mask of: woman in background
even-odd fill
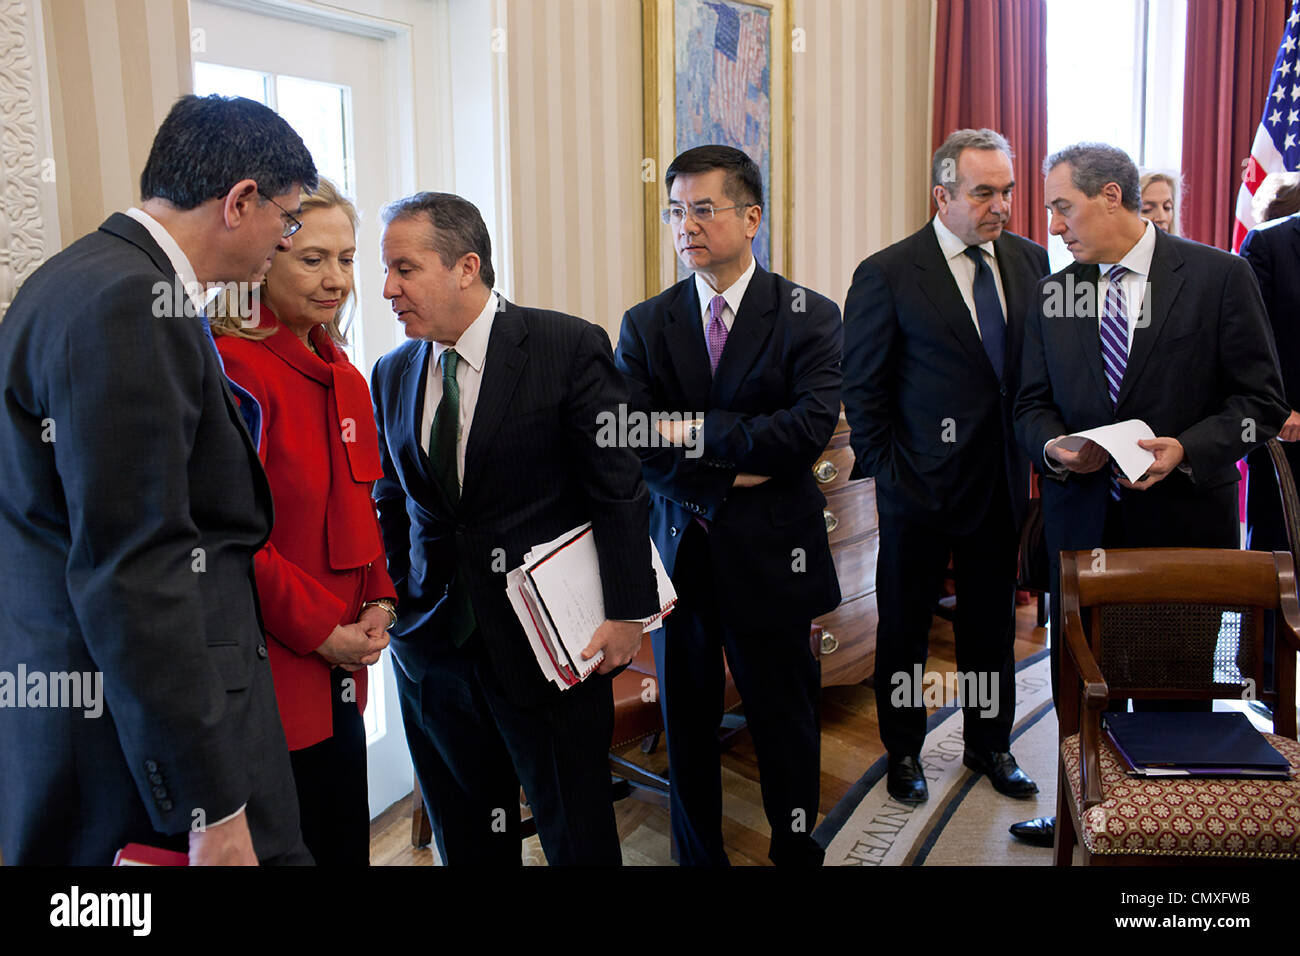
[[[1148,172],[1140,178],[1141,215],[1149,220],[1158,228],[1172,235],[1179,235],[1177,226],[1178,188],[1177,180],[1169,174],[1160,172]]]
[[[249,328],[229,316],[212,322],[227,375],[257,398],[263,412],[259,451],[274,496],[275,522],[269,541],[256,557],[255,571],[272,673],[297,787],[304,841],[319,864],[369,864],[369,823],[364,722],[368,666],[388,643],[387,630],[395,619],[395,591],[387,573],[379,527],[370,496],[372,482],[382,473],[367,383],[342,352],[339,318],[352,297],[356,210],[323,178],[315,194],[302,194],[300,220],[286,212],[286,231],[297,231],[290,251],[276,256],[263,284],[258,321]]]

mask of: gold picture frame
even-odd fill
[[[792,118],[791,38],[789,0],[643,0],[643,32],[645,157],[651,162],[643,164],[645,234],[646,294],[649,298],[677,281],[676,256],[659,213],[666,203],[662,173],[679,152],[702,142],[678,143],[678,79],[684,69],[700,66],[700,49],[679,49],[676,34],[678,10],[759,8],[768,12],[767,157],[754,157],[762,169],[766,159],[764,188],[767,193],[764,217],[768,236],[761,249],[756,236],[756,254],[769,270],[790,275],[793,239],[790,226],[792,195],[790,131]]]

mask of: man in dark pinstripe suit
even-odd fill
[[[620,864],[621,858],[612,805],[607,755],[614,719],[609,673],[631,660],[640,647],[642,624],[658,609],[648,541],[648,498],[635,453],[598,442],[598,416],[629,401],[603,330],[574,316],[516,306],[494,293],[489,234],[475,206],[449,194],[419,193],[386,208],[383,256],[387,274],[384,292],[411,340],[381,358],[371,380],[385,474],[374,489],[400,612],[392,641],[406,734],[442,858],[446,863],[520,863],[518,791],[522,782],[549,863]],[[562,693],[543,676],[505,594],[505,577],[529,549],[589,520],[594,524],[606,616],[586,654],[606,653],[598,673]]]

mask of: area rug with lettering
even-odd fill
[[[1016,675],[1016,718],[1012,733],[1012,751],[1022,769],[1038,783],[1039,793],[1031,799],[1012,799],[996,793],[985,777],[963,766],[963,720],[959,707],[945,707],[930,715],[922,762],[930,794],[928,802],[915,806],[898,802],[888,795],[885,780],[887,757],[877,761],[823,820],[813,835],[826,849],[826,865],[906,866],[919,865],[1051,865],[1051,850],[1027,846],[1009,835],[1008,826],[1023,819],[1054,814],[1057,761],[1057,724],[1051,699],[1049,651],[1044,650],[1018,663]]]

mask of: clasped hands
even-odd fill
[[[353,672],[377,662],[382,651],[389,643],[388,629],[390,625],[390,616],[383,608],[372,606],[364,609],[356,623],[336,626],[329,636],[316,652],[329,663]]]
[[[1151,452],[1156,459],[1137,482],[1131,482],[1121,476],[1118,481],[1121,486],[1133,490],[1146,490],[1164,478],[1183,462],[1185,454],[1183,447],[1177,439],[1165,437],[1138,440],[1138,446]],[[1106,466],[1111,456],[1099,445],[1089,440],[1075,452],[1058,447],[1057,442],[1065,436],[1060,436],[1047,445],[1046,455],[1068,470],[1080,474],[1092,473]]]
[[[683,421],[661,419],[656,422],[656,428],[663,437],[671,443],[677,445],[685,445],[688,430],[693,427],[697,429],[703,428],[703,419],[696,419]],[[744,472],[738,472],[733,481],[733,487],[745,488],[754,487],[768,481],[770,476],[760,475]]]

